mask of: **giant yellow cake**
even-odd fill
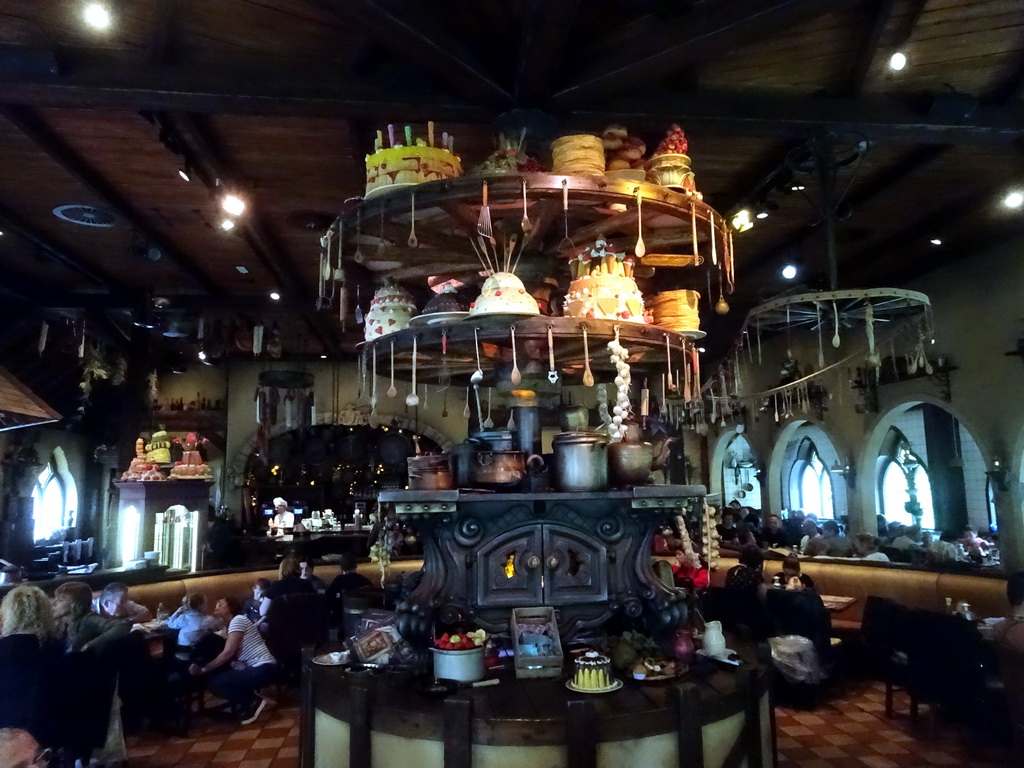
[[[570,269],[575,277],[570,284],[566,297],[565,312],[567,316],[580,318],[621,320],[629,322],[646,322],[643,297],[632,275],[632,258],[611,249],[604,240],[598,239],[593,248],[585,248],[576,252],[570,262]]]

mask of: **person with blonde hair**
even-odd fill
[[[32,734],[22,729],[14,728],[0,728],[0,768],[48,768],[50,757],[50,750],[41,748],[39,744]]]
[[[41,589],[32,585],[20,585],[11,590],[0,604],[0,728],[16,728],[28,731],[35,739],[45,742],[53,729],[50,714],[54,687],[52,678],[55,665],[61,654],[60,648],[54,638],[54,621],[49,599]]]
[[[54,613],[58,639],[64,644],[67,651],[73,652],[91,649],[101,649],[111,642],[128,634],[131,629],[131,621],[127,619],[118,619],[97,614],[92,609],[92,590],[86,583],[78,581],[71,581],[60,585],[54,593]]]

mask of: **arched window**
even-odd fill
[[[935,518],[930,481],[927,468],[912,448],[905,436],[896,428],[891,428],[884,443],[885,449],[879,465],[879,501],[880,511],[887,521],[911,525],[915,522],[909,508],[915,501],[920,509],[922,529],[935,529]]]
[[[32,494],[33,502],[34,541],[39,542],[53,539],[75,525],[78,507],[78,496],[75,481],[68,469],[65,455],[62,448],[56,447],[48,462],[39,475]]]
[[[797,456],[790,473],[790,502],[793,509],[801,509],[807,514],[815,514],[819,519],[831,519],[835,518],[832,483],[828,469],[822,461],[812,440],[804,437],[797,450]]]

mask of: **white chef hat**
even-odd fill
[[[288,507],[287,501],[282,497],[276,497],[272,500],[275,507],[281,505]]]

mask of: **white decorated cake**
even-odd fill
[[[590,651],[577,658],[575,662],[575,669],[573,679],[573,684],[577,689],[587,691],[604,690],[610,687],[614,681],[611,674],[611,663],[609,658],[595,651]]]
[[[410,126],[405,126],[404,134],[396,137],[394,125],[389,125],[386,145],[384,136],[379,131],[375,144],[374,153],[366,156],[366,196],[380,189],[439,180],[462,175],[461,161],[453,152],[453,139],[446,133],[442,135],[440,145],[436,147],[434,140],[433,123],[428,123],[428,137],[413,139]]]
[[[512,272],[495,272],[485,280],[479,297],[471,304],[470,316],[493,314],[506,314],[539,315],[537,300],[527,292],[521,280]]]
[[[390,282],[385,282],[377,291],[373,298],[365,319],[364,339],[368,341],[408,328],[412,317],[416,312],[416,307],[408,293],[400,287]]]
[[[566,297],[565,312],[567,316],[581,318],[622,320],[632,322],[646,322],[643,297],[632,275],[633,259],[608,247],[604,240],[598,240],[593,248],[585,248],[575,253],[570,263],[570,269],[575,277],[570,284]]]

